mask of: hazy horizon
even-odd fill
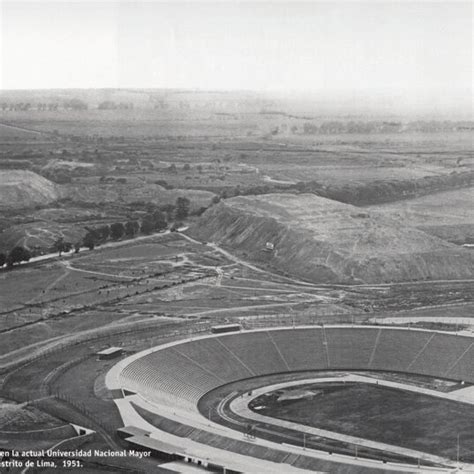
[[[342,2],[214,3],[90,2],[22,2],[2,1],[0,8],[2,27],[0,54],[0,90],[77,89],[149,89],[245,92],[297,96],[332,102],[341,101],[357,110],[368,105],[407,114],[420,113],[472,115],[473,43],[473,7],[471,2]]]

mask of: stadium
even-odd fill
[[[148,450],[163,459],[187,461],[213,472],[334,472],[338,473],[427,472],[473,472],[473,460],[467,448],[474,392],[474,338],[466,334],[390,326],[307,326],[249,329],[235,324],[215,327],[204,335],[188,335],[133,354],[119,361],[106,373],[105,384],[112,394],[124,426],[117,431],[129,447]],[[397,431],[393,425],[394,418],[400,423],[415,423],[419,433],[411,427]],[[373,435],[376,426],[384,428],[384,434]],[[335,413],[332,401],[345,413]],[[371,419],[370,409],[377,415]]]

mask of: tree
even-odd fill
[[[132,237],[138,233],[139,229],[139,223],[136,221],[127,221],[125,225],[125,233],[128,237]]]
[[[110,227],[110,235],[112,239],[117,240],[121,238],[124,234],[125,233],[125,229],[123,224],[119,222],[115,223],[113,223]]]
[[[7,255],[5,253],[1,252],[0,255],[0,267],[1,267],[6,263]]]
[[[171,204],[166,204],[160,208],[162,211],[166,213],[167,219],[169,221],[170,221],[174,218],[173,217],[175,210],[175,205]]]
[[[141,225],[141,232],[145,234],[150,234],[153,232],[154,228],[154,223],[151,216],[149,215],[148,215],[143,218]]]
[[[106,225],[99,227],[97,230],[98,236],[101,241],[106,241],[110,236],[110,227],[107,225]]]
[[[28,250],[21,246],[16,246],[11,250],[6,259],[6,262],[8,266],[12,266],[16,263],[18,263],[24,261],[29,261],[31,257],[31,253]]]
[[[91,250],[93,250],[96,244],[97,238],[95,234],[92,230],[89,230],[86,234],[83,240],[83,245]]]
[[[81,243],[80,241],[76,241],[78,242],[74,243],[74,253],[79,253],[81,247]]]
[[[184,197],[178,197],[176,201],[176,219],[185,219],[189,214],[190,205],[190,201],[188,198]]]
[[[64,250],[65,252],[65,246],[64,237],[62,236],[60,236],[54,243],[53,245],[54,249],[58,252],[59,256],[60,258],[62,253]]]
[[[154,230],[159,231],[165,229],[167,226],[167,222],[166,217],[164,213],[158,210],[152,214],[151,218],[153,222],[154,228]]]
[[[184,172],[185,171],[189,171],[191,168],[189,164],[190,163],[185,163],[183,167]]]

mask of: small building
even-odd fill
[[[225,325],[222,325],[212,326],[210,331],[214,334],[226,333],[231,332],[236,332],[241,330],[242,328],[240,324],[229,324]]]
[[[107,360],[116,358],[123,354],[123,349],[120,347],[110,347],[108,348],[107,348],[97,352],[96,355],[98,356],[99,360]]]
[[[265,249],[268,251],[273,251],[274,249],[274,244],[270,242],[266,242]]]

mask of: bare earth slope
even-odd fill
[[[0,207],[4,209],[18,209],[31,207],[48,204],[59,198],[54,184],[45,178],[31,171],[25,170],[0,170]]]
[[[474,255],[471,251],[463,249],[411,227],[402,226],[397,221],[376,213],[309,194],[292,195],[288,194],[268,194],[257,196],[232,198],[224,201],[205,212],[200,220],[192,230],[193,235],[207,241],[212,241],[245,253],[252,259],[263,261],[280,270],[317,282],[358,282],[377,283],[395,281],[471,278],[474,272]],[[275,245],[274,252],[264,250],[267,241]]]

